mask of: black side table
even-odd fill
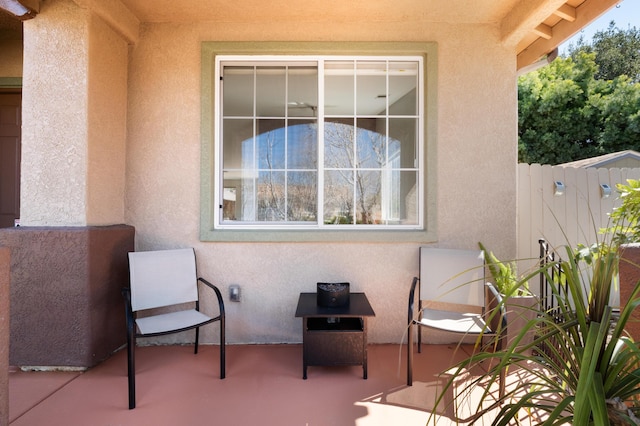
[[[303,318],[303,379],[307,379],[307,366],[316,366],[363,365],[363,378],[367,380],[367,317],[376,316],[364,293],[351,293],[349,303],[345,306],[330,308],[317,305],[317,293],[301,293],[299,299],[295,316]]]

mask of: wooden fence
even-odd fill
[[[518,164],[518,196],[517,230],[518,250],[517,257],[520,261],[518,267],[521,274],[537,265],[539,254],[539,239],[544,238],[552,248],[567,245],[574,247],[579,243],[589,245],[602,240],[603,236],[598,233],[599,229],[609,224],[609,214],[619,202],[616,187],[617,183],[626,183],[626,179],[640,179],[640,168],[629,169],[623,168],[577,168],[532,164]],[[532,280],[531,287],[535,293],[540,294],[537,280]]]

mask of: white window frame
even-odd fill
[[[438,83],[438,45],[434,42],[249,42],[203,41],[201,45],[201,123],[200,208],[199,239],[204,242],[295,242],[410,243],[426,244],[437,242],[437,182],[438,178],[437,163]],[[214,200],[213,192],[216,173],[216,162],[214,136],[217,129],[215,125],[216,104],[215,59],[221,55],[270,55],[278,57],[285,55],[297,56],[301,54],[333,56],[348,59],[353,56],[421,56],[424,62],[422,92],[424,97],[423,112],[424,140],[422,158],[423,185],[421,189],[423,229],[408,230],[404,229],[381,230],[375,226],[366,230],[340,229],[313,230],[295,229],[221,229],[215,224],[214,213],[218,207]]]
[[[422,87],[423,77],[423,58],[419,56],[359,56],[311,55],[307,56],[269,55],[218,55],[215,60],[215,72],[214,79],[216,86],[215,109],[216,113],[214,119],[215,129],[222,129],[222,81],[221,72],[224,65],[256,66],[265,65],[291,66],[308,65],[316,66],[318,71],[318,104],[316,117],[318,126],[317,191],[317,220],[313,222],[269,222],[265,223],[258,221],[223,221],[222,214],[223,197],[225,192],[222,169],[223,155],[222,130],[215,132],[214,141],[216,162],[215,167],[217,171],[214,176],[214,204],[219,206],[214,212],[214,221],[216,229],[267,230],[303,230],[307,231],[324,230],[340,231],[345,230],[361,231],[374,229],[379,231],[392,230],[422,230],[424,226],[423,219],[424,169],[423,159],[424,143],[424,91]],[[333,117],[324,111],[324,99],[325,63],[331,61],[343,61],[347,60],[359,62],[417,62],[417,113],[409,118],[417,118],[415,165],[411,170],[416,170],[418,175],[416,185],[418,189],[416,203],[416,224],[325,224],[323,219],[324,193],[324,173],[329,169],[325,168],[323,150],[324,120],[326,116]],[[387,98],[386,114],[381,118],[408,118],[402,115],[392,115],[389,111],[389,102]],[[383,199],[382,215],[390,200]],[[388,181],[382,179],[383,191]],[[385,74],[387,85],[389,84],[389,74]],[[254,115],[249,117],[254,120],[261,118]],[[382,169],[383,176],[390,171]],[[363,117],[356,113],[354,118]]]

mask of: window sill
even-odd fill
[[[436,240],[435,233],[423,230],[336,230],[332,231],[322,230],[310,230],[306,231],[300,230],[243,230],[216,229],[212,230],[201,230],[200,241],[223,242],[352,242],[356,243],[371,242],[398,243],[410,243],[414,242],[425,243]]]

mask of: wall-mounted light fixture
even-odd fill
[[[560,196],[564,195],[565,191],[565,186],[563,182],[561,181],[554,181],[554,195],[556,196]]]
[[[5,11],[11,15],[21,20],[26,20],[34,18],[40,9],[40,0],[0,0],[0,9]]]
[[[600,184],[601,196],[603,198],[608,198],[611,194],[611,187],[607,184]]]

